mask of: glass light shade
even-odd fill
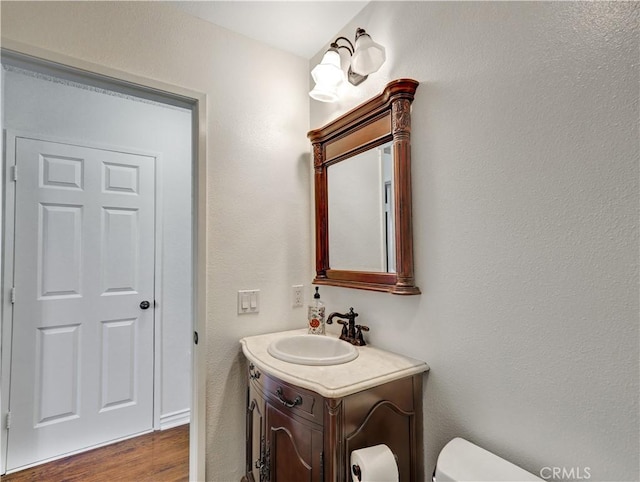
[[[337,89],[344,80],[344,73],[341,67],[340,56],[336,49],[329,49],[324,55],[322,61],[311,72],[312,77],[316,84],[314,89],[308,94],[313,98],[319,101],[326,102],[335,102],[338,98]]]
[[[361,34],[356,40],[354,53],[351,60],[351,68],[353,72],[362,75],[368,75],[377,71],[383,64],[386,59],[385,48],[379,44],[375,43],[368,34]]]
[[[328,88],[325,86],[319,86],[317,83],[313,90],[309,92],[309,96],[314,99],[323,102],[334,102],[338,100],[337,87],[332,88]]]

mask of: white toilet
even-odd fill
[[[500,457],[462,438],[453,438],[442,450],[439,454],[433,478],[433,482],[526,482],[543,480]]]

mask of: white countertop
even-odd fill
[[[379,349],[370,346],[358,347],[359,356],[354,360],[343,364],[328,366],[312,366],[290,363],[279,360],[270,355],[267,350],[270,343],[277,339],[306,333],[307,329],[303,329],[246,337],[240,340],[243,352],[247,359],[262,371],[289,383],[314,391],[327,398],[339,398],[395,380],[427,371],[429,367],[425,362]]]

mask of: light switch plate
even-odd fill
[[[238,290],[238,314],[257,313],[259,312],[259,296],[260,290]]]

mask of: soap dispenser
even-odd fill
[[[314,298],[308,309],[308,334],[318,334],[325,335],[325,308],[324,303],[320,300],[319,287],[315,287],[316,292],[313,297]]]

